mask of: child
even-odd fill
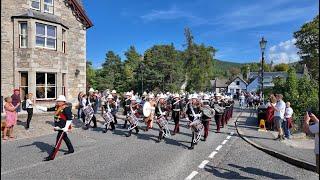
[[[8,139],[7,134],[8,131],[9,133],[10,140],[14,138],[13,133],[13,128],[15,124],[16,126],[17,118],[16,113],[16,109],[19,108],[20,104],[19,102],[15,107],[12,103],[12,98],[10,97],[6,97],[5,100],[6,104],[4,106],[6,114],[6,127],[4,128],[3,135],[3,140],[7,140]]]

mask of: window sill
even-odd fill
[[[58,51],[57,50],[56,48],[51,48],[39,46],[35,46],[35,48],[49,50],[54,51]]]

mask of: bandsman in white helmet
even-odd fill
[[[123,114],[124,116],[128,116],[129,111],[130,113],[130,109],[131,99],[130,101],[131,97],[131,93],[130,92],[126,92],[125,96],[125,100],[123,102],[123,106],[124,110]],[[127,128],[127,117],[126,119],[123,126],[124,129]]]

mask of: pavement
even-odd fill
[[[148,180],[169,179],[270,179],[278,178],[285,179],[318,179],[319,177],[316,173],[305,170],[289,164],[260,151],[255,148],[244,141],[237,135],[234,123],[241,114],[236,108],[233,117],[225,127],[221,129],[221,133],[215,133],[216,126],[214,122],[211,122],[209,136],[206,142],[201,141],[196,145],[194,150],[189,150],[191,138],[190,128],[188,130],[186,120],[182,119],[181,124],[180,133],[174,136],[167,138],[161,143],[156,143],[158,133],[158,129],[155,124],[155,128],[146,132],[142,131],[137,134],[133,133],[131,137],[125,137],[127,130],[121,128],[123,121],[119,119],[114,132],[109,131],[105,134],[101,133],[103,124],[100,121],[96,129],[83,130],[77,127],[68,135],[73,143],[75,149],[75,153],[67,155],[62,154],[67,150],[64,142],[55,160],[47,162],[42,161],[54,146],[56,134],[49,134],[31,138],[19,139],[14,141],[2,142],[1,163],[1,179],[76,179],[119,179],[123,180],[130,179]],[[169,128],[173,130],[173,122],[170,120]],[[142,128],[146,127],[141,123]]]
[[[276,154],[282,156],[283,160],[292,161],[296,161],[300,166],[302,162],[309,165],[305,168],[314,168],[316,163],[315,155],[314,150],[315,143],[314,138],[310,137],[303,136],[303,133],[292,134],[291,139],[287,139],[283,141],[273,140],[278,136],[277,132],[273,131],[258,131],[259,127],[257,127],[257,118],[256,110],[244,109],[239,117],[237,121],[237,127],[241,136],[246,138],[251,143],[269,151]]]

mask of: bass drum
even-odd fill
[[[149,102],[145,102],[143,106],[143,113],[144,117],[149,117],[151,114],[151,108],[152,108],[150,103]]]

